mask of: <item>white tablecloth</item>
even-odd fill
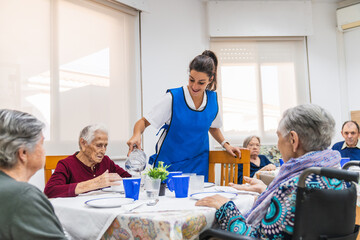
[[[143,205],[131,213],[127,210],[147,200],[144,192],[141,192],[139,200],[131,204],[115,208],[94,208],[84,205],[86,201],[91,199],[109,197],[120,197],[125,195],[116,193],[106,193],[98,191],[80,196],[69,198],[60,198],[50,199],[51,202],[59,219],[67,233],[74,239],[100,239],[116,218],[121,225],[122,234],[129,237],[131,235],[142,236],[143,232],[138,232],[145,227],[138,224],[147,224],[148,227],[150,221],[152,227],[144,238],[151,234],[151,239],[195,239],[199,232],[211,227],[214,221],[215,208],[199,207],[195,206],[196,200],[189,198],[175,198],[173,193],[167,190],[166,196],[160,197],[158,205],[152,206]],[[243,214],[250,209],[254,200],[254,195],[240,194],[233,200]],[[205,189],[205,191],[214,191],[219,190],[223,187],[218,186]],[[163,229],[164,221],[166,221],[167,228]],[[197,225],[202,225],[200,229],[194,229]],[[200,224],[196,221],[202,222]]]

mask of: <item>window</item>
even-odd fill
[[[132,132],[132,126],[139,114],[133,109],[139,109],[139,93],[136,87],[139,83],[138,52],[137,46],[138,38],[138,11],[115,4],[109,5],[99,4],[93,1],[71,0],[41,0],[25,1],[16,0],[12,1],[0,1],[0,32],[3,33],[0,39],[0,108],[10,108],[28,112],[33,114],[46,123],[45,137],[47,154],[71,154],[78,149],[77,140],[81,129],[89,124],[102,123],[109,128],[109,146],[107,154],[113,156],[126,155],[128,149],[126,143]]]
[[[240,39],[234,40],[212,39],[211,48],[217,55],[219,59],[218,75],[219,87],[218,91],[219,95],[219,101],[222,108],[223,126],[224,135],[236,145],[242,145],[243,139],[247,136],[255,134],[260,136],[263,144],[275,144],[277,139],[276,134],[277,127],[283,111],[298,104],[309,102],[307,83],[305,48],[303,38],[269,39],[263,39]]]

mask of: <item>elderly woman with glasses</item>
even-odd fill
[[[241,213],[233,202],[219,195],[204,198],[198,201],[195,205],[213,207],[217,208],[215,217],[222,229],[257,238],[276,239],[292,239],[295,214],[295,202],[297,191],[297,185],[298,179],[303,170],[312,167],[330,167],[339,168],[341,159],[340,154],[336,151],[328,149],[334,132],[335,122],[331,115],[321,107],[310,104],[306,104],[289,109],[285,111],[279,124],[277,132],[278,138],[278,147],[284,161],[279,173],[268,187],[257,179],[249,179],[250,185],[237,185],[236,189],[255,191],[262,194],[256,199],[251,210],[245,214]],[[345,183],[336,179],[330,181],[326,178],[315,175],[309,175],[306,182],[311,182],[310,187],[314,187],[324,189],[342,189],[347,187]]]
[[[18,111],[5,109],[0,109],[0,214],[0,239],[66,239],[60,223],[51,204],[45,195],[36,187],[27,183],[30,178],[40,169],[44,167],[45,161],[45,154],[43,146],[44,138],[42,132],[45,125],[33,116],[29,114]]]
[[[243,147],[249,149],[250,151],[250,177],[253,177],[256,172],[259,171],[268,171],[275,170],[276,166],[270,162],[268,158],[264,155],[259,155],[260,151],[260,138],[257,136],[250,136],[245,139],[243,143]],[[238,168],[238,183],[241,184],[243,183],[243,165],[239,163]]]

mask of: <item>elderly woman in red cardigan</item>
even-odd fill
[[[55,171],[46,185],[44,192],[49,198],[60,197],[73,197],[82,193],[118,184],[115,182],[127,177],[131,177],[131,175],[123,169],[117,165],[107,156],[105,154],[108,143],[108,133],[106,128],[100,125],[91,125],[84,128],[80,133],[79,142],[80,151],[58,162]]]

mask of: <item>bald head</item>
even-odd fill
[[[343,124],[343,127],[341,133],[344,138],[346,143],[348,146],[349,147],[355,147],[357,144],[359,136],[359,127],[357,123],[352,121],[348,121]]]

